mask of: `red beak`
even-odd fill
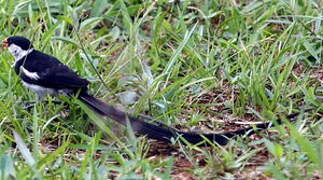
[[[5,39],[4,41],[3,39],[2,45],[4,48],[8,48],[9,47],[9,43],[7,39]]]

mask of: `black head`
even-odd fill
[[[3,45],[4,47],[8,47],[12,44],[14,44],[18,46],[24,50],[29,50],[27,49],[33,48],[33,46],[30,41],[26,38],[21,36],[13,36],[11,37],[10,37],[3,41]]]

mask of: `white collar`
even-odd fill
[[[23,51],[23,52],[18,55],[20,56],[15,57],[15,61],[13,65],[12,66],[13,68],[16,64],[16,63],[22,59],[24,59],[24,57],[31,53],[34,49],[32,48],[26,51]]]

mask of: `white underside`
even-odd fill
[[[23,85],[27,87],[29,89],[37,93],[39,99],[41,99],[48,94],[51,95],[57,95],[58,93],[59,92],[54,89],[50,88],[46,88],[33,84],[28,83],[24,81],[22,81]]]
[[[35,92],[36,92],[37,95],[39,100],[41,100],[47,95],[55,95],[53,96],[61,95],[65,95],[69,94],[73,92],[73,90],[69,89],[59,89],[47,88],[37,85],[28,83],[24,81],[22,81],[23,85],[27,87],[29,89]]]

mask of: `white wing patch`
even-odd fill
[[[22,66],[21,65],[20,69],[26,76],[32,79],[36,80],[40,79],[39,75],[35,72],[31,72],[26,69]]]

